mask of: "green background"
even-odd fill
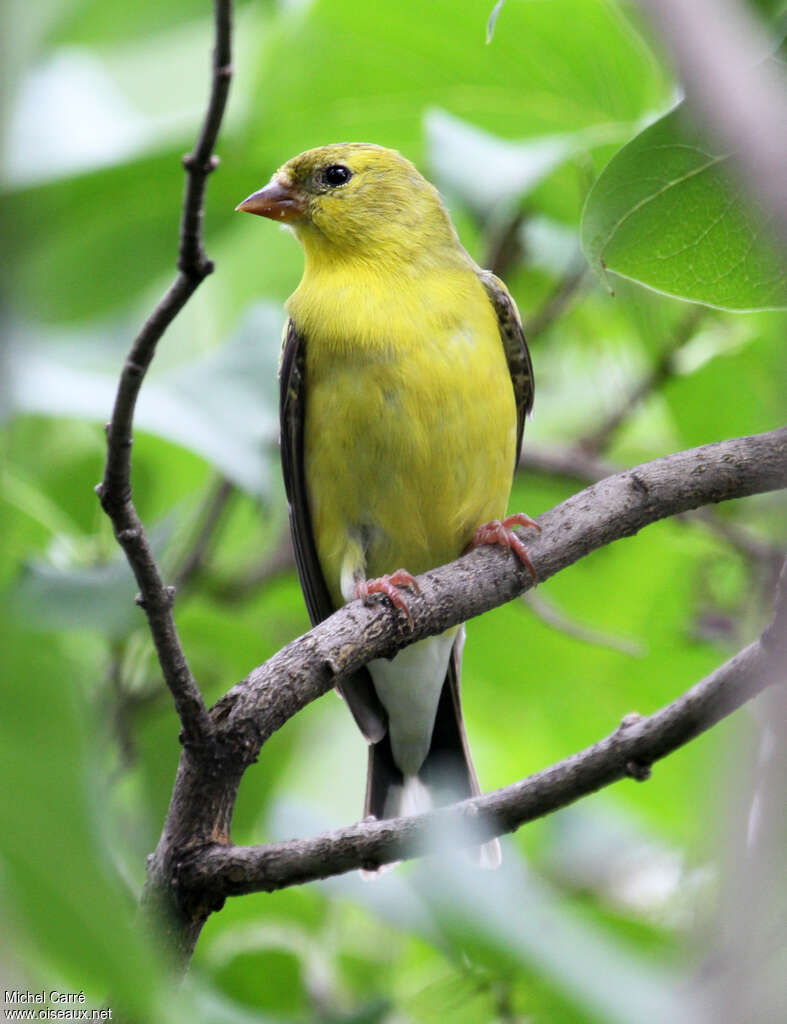
[[[692,1020],[688,992],[710,956],[737,782],[753,756],[752,715],[743,712],[658,765],[648,784],[623,783],[504,840],[504,869],[495,875],[468,873],[463,864],[404,866],[367,885],[352,877],[232,901],[206,925],[186,986],[173,991],[158,954],[135,927],[135,903],[165,814],[178,756],[178,724],[162,685],[130,576],[92,491],[102,472],[105,423],[129,340],[173,276],[182,183],[181,156],[191,145],[206,98],[211,42],[210,4],[42,0],[6,4],[3,126],[3,335],[0,409],[3,415],[2,648],[0,903],[10,925],[2,955],[7,988],[85,990],[90,1005],[124,1006],[140,1021],[513,1022],[641,1024]],[[312,4],[238,3],[235,20],[234,79],[205,213],[206,248],[217,267],[164,338],[139,402],[133,472],[135,500],[169,577],[184,563],[210,498],[226,479],[233,485],[205,565],[179,597],[175,618],[195,675],[209,703],[309,625],[292,570],[255,585],[249,578],[280,544],[287,517],[276,452],[276,367],[284,301],[300,279],[302,254],[288,233],[232,210],[285,160],[304,148],[341,140],[373,141],[398,148],[440,186],[466,248],[484,265],[508,227],[517,239],[503,272],[523,314],[537,373],[536,406],[524,446],[575,445],[591,434],[671,351],[668,371],[598,454],[626,466],[686,447],[776,427],[784,413],[784,279],[756,202],[749,203],[721,159],[681,188],[687,166],[669,163],[678,138],[714,160],[712,145],[674,106],[675,82],[632,7],[597,0],[507,1],[487,46],[488,2],[403,2],[382,8],[356,0],[320,0]],[[536,589],[537,606],[513,603],[468,624],[463,698],[475,762],[485,789],[503,786],[595,742],[633,709],[646,714],[674,698],[757,634],[766,618],[775,562],[767,549],[785,535],[779,498],[764,496],[722,507],[713,526],[672,520],[598,552]],[[310,706],[273,737],[244,779],[232,828],[235,842],[254,843],[309,834],[357,820],[363,800],[366,750],[344,706],[331,694]],[[557,475],[521,473],[510,506],[536,516],[583,485]],[[571,281],[577,285],[558,317],[543,314]],[[738,528],[765,550],[754,556],[729,539]],[[559,629],[545,620],[544,603],[569,625]]]

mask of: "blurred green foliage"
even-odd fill
[[[172,277],[182,184],[179,156],[190,145],[204,103],[212,28],[208,0],[122,4],[80,0],[7,5],[2,215],[5,233],[0,401],[3,414],[2,679],[0,902],[8,917],[6,987],[85,990],[92,1004],[124,1006],[140,1021],[513,1022],[635,1024],[690,1019],[688,1006],[670,1002],[704,956],[701,936],[712,920],[726,776],[740,751],[741,719],[729,721],[659,765],[647,786],[624,783],[505,841],[505,869],[491,878],[448,865],[436,879],[428,861],[363,886],[355,877],[232,901],[207,923],[188,984],[173,995],[158,957],[134,926],[134,905],[168,802],[178,755],[178,730],[122,560],[95,498],[115,380],[130,338]],[[538,399],[524,445],[574,444],[599,427],[667,356],[668,371],[610,437],[601,454],[627,465],[680,448],[774,427],[784,418],[784,314],[770,310],[781,293],[741,200],[721,201],[723,183],[700,176],[651,204],[649,177],[673,174],[652,142],[677,136],[673,83],[628,6],[595,0],[507,1],[490,45],[484,44],[490,2],[371,5],[355,0],[237,4],[234,79],[205,216],[207,250],[218,266],[165,337],[140,400],[134,456],[135,498],[169,579],[183,568],[224,478],[233,484],[199,571],[182,588],[176,619],[191,666],[209,702],[309,625],[294,573],[262,571],[280,545],[286,518],[276,454],[276,366],[283,300],[298,281],[302,255],[286,232],[231,211],[284,161],[303,148],[343,139],[372,140],[401,149],[442,187],[465,246],[479,261],[500,260],[532,336]],[[729,542],[734,529],[766,548],[784,535],[778,500],[765,496],[719,509],[715,528],[676,520],[597,553],[537,590],[569,625],[560,630],[518,602],[469,624],[464,675],[466,715],[477,765],[486,788],[504,785],[594,742],[632,709],[645,713],[674,698],[760,630],[773,564]],[[364,780],[364,745],[341,703],[330,695],[308,708],[270,741],[243,781],[232,830],[237,842],[260,842],[345,824],[359,816]],[[537,515],[581,486],[554,474],[522,474],[511,505]],[[580,234],[590,259],[615,273],[615,297],[582,266]],[[752,312],[741,316],[705,309],[685,328],[688,304],[656,292]],[[575,634],[579,624],[607,638],[595,645]],[[548,311],[574,288],[558,317]]]

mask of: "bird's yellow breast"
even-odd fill
[[[513,390],[494,311],[472,267],[434,268],[416,275],[391,276],[382,269],[360,265],[350,273],[328,267],[306,276],[287,306],[296,326],[306,339],[305,473],[316,546],[328,587],[337,606],[343,602],[340,580],[350,552],[364,551],[365,563],[357,568],[370,578],[404,567],[415,574],[458,557],[480,524],[504,514],[510,491],[516,440],[516,411]]]

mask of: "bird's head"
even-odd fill
[[[453,227],[436,190],[411,163],[394,150],[366,143],[342,143],[311,149],[291,159],[274,174],[269,184],[240,203],[237,209],[267,217],[291,226],[308,255],[351,255],[360,258],[409,260],[418,254],[458,245]]]

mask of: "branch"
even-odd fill
[[[121,375],[111,420],[107,427],[107,456],[103,481],[95,488],[140,588],[138,602],[145,611],[164,677],[171,692],[183,729],[184,744],[200,744],[210,732],[211,724],[202,696],[192,675],[179,641],[172,612],[175,589],[165,585],[142,523],[133,503],[130,479],[133,416],[141,384],[165,330],[204,279],[213,271],[213,264],[205,255],[202,239],[203,204],[208,175],[219,163],[212,153],[225,108],[232,70],[230,64],[231,0],[216,0],[212,88],[205,117],[195,149],[182,160],[187,173],[180,230],[178,275],[133,342]]]
[[[487,242],[486,249],[481,265],[489,270],[498,277],[504,278],[510,268],[519,262],[522,247],[520,237],[522,226],[526,218],[525,212],[521,209],[517,209],[502,222],[494,225]]]
[[[517,468],[518,472],[531,473],[562,477],[585,483],[594,483],[621,471],[621,467],[599,457],[579,446],[551,446],[526,444],[523,448]],[[777,574],[784,554],[778,547],[761,539],[750,530],[723,518],[713,508],[700,507],[677,515],[677,521],[689,524],[700,524],[721,538],[738,551],[748,560],[765,565],[770,571],[775,567]]]
[[[239,577],[206,581],[208,592],[219,601],[230,603],[242,601],[266,584],[293,570],[295,566],[295,561],[290,534],[289,525],[286,525],[258,563]]]
[[[522,601],[535,616],[552,628],[584,643],[613,650],[631,657],[640,658],[646,654],[646,648],[641,642],[610,634],[571,618],[549,600],[534,591],[530,591],[522,596]]]
[[[784,73],[774,60],[763,66],[762,61],[774,47],[749,12],[732,0],[639,0],[671,51],[686,90],[687,99],[722,145],[732,151],[742,181],[751,195],[764,205],[768,218],[774,221],[783,245],[787,245],[787,190],[784,185],[787,162],[787,92]]]
[[[165,922],[168,936],[183,965],[187,964],[206,918],[221,906],[225,895],[196,879],[202,857],[234,857],[229,828],[243,772],[256,760],[265,741],[292,716],[372,658],[391,656],[408,643],[444,630],[502,604],[531,588],[534,582],[518,562],[499,550],[484,547],[418,578],[421,594],[411,599],[412,629],[390,607],[354,601],[284,648],[229,691],[210,711],[214,731],[209,748],[184,747],[164,828],[156,850],[150,857],[143,906]],[[543,531],[530,544],[530,556],[542,581],[598,548],[632,534],[652,522],[706,504],[787,486],[787,427],[773,432],[708,445],[662,458],[602,480],[538,518]],[[399,857],[399,833],[386,833],[390,823],[378,823],[371,828],[389,855]],[[663,755],[649,740],[636,754],[651,761]],[[505,810],[495,811],[495,827],[507,821]],[[367,840],[354,830],[350,844]],[[358,866],[353,853],[346,866]]]
[[[706,308],[699,305],[692,305],[675,328],[672,336],[653,367],[623,400],[617,409],[612,410],[604,421],[592,432],[580,441],[578,447],[589,454],[599,455],[606,450],[615,434],[634,409],[671,377],[674,372],[676,354],[691,338],[697,325],[706,313]]]
[[[563,445],[542,445],[527,443],[523,445],[517,469],[518,472],[543,474],[550,476],[558,476],[584,483],[595,483],[620,471],[620,466],[603,459],[578,447]]]
[[[534,313],[527,318],[524,326],[526,337],[531,340],[548,330],[551,326],[564,312],[588,280],[588,265],[583,261],[579,266],[566,272],[540,306]]]
[[[766,567],[773,576],[777,575],[784,554],[776,545],[763,540],[750,530],[735,523],[726,520],[708,508],[699,508],[678,518],[690,522],[699,522],[724,540],[750,562],[759,563]]]
[[[228,503],[234,492],[234,486],[228,479],[220,477],[212,487],[204,501],[198,517],[200,521],[196,534],[180,565],[173,573],[175,587],[179,591],[190,584],[203,568],[209,552],[215,541],[219,525]]]
[[[213,271],[214,265],[205,255],[202,238],[203,205],[208,176],[218,165],[219,161],[213,150],[223,118],[232,75],[231,54],[231,27],[232,0],[215,0],[214,7],[215,44],[213,54],[213,71],[211,91],[200,134],[193,150],[182,159],[187,173],[186,190],[181,221],[178,268],[188,277],[197,277],[196,284]]]
[[[421,593],[409,601],[414,626],[409,630],[389,608],[371,608],[355,600],[285,648],[232,689],[211,711],[221,735],[228,736],[239,729],[251,743],[260,745],[290,717],[334,686],[342,675],[353,672],[373,658],[390,656],[403,646],[429,635],[434,635],[509,601],[534,585],[529,573],[500,550],[478,549],[452,563],[418,577]],[[542,532],[529,542],[529,552],[539,579],[543,581],[598,548],[635,533],[652,522],[707,504],[787,486],[787,427],[771,432],[717,443],[673,454],[604,479],[538,517]]]
[[[645,718],[632,714],[625,717],[617,730],[595,745],[517,783],[491,793],[428,814],[383,821],[367,821],[309,839],[246,847],[214,845],[202,851],[186,868],[180,880],[197,889],[210,891],[214,897],[274,890],[342,873],[357,868],[374,866],[435,851],[441,835],[471,845],[515,830],[627,776],[642,780],[650,776],[649,767],[719,722],[776,680],[775,673],[784,669],[787,652],[787,621],[782,590],[780,622],[668,706]]]

